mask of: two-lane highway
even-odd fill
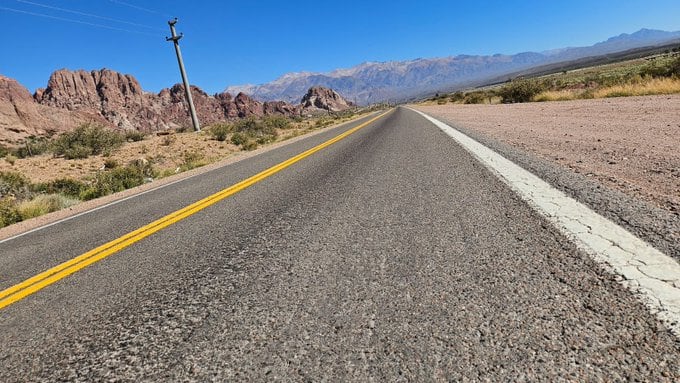
[[[680,377],[680,347],[677,340],[633,296],[534,211],[503,182],[428,120],[409,109],[399,108],[248,187],[158,231],[0,310],[0,381],[279,380],[311,381],[330,380],[376,381],[471,380],[677,381]],[[27,235],[0,244],[0,289],[5,289],[285,161],[369,120],[359,121]]]

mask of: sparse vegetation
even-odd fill
[[[86,183],[70,178],[60,178],[49,182],[36,184],[32,187],[34,191],[49,194],[61,194],[75,198],[79,198],[81,194],[87,187]]]
[[[505,103],[555,101],[610,97],[680,93],[680,55],[675,52],[625,62],[563,72],[531,79],[516,79],[499,86],[464,92],[457,92],[450,94],[440,94],[428,100],[437,104],[456,103],[472,104],[501,102]]]
[[[121,191],[138,186],[144,183],[145,178],[148,171],[144,166],[134,162],[126,166],[122,166],[109,170],[104,170],[96,173],[91,179],[89,183],[80,193],[79,198],[83,200],[89,200]]]
[[[53,151],[55,155],[62,155],[68,159],[86,158],[91,155],[108,154],[115,149],[121,146],[124,141],[124,136],[114,131],[99,125],[89,124],[84,124],[72,131],[64,133],[55,140],[53,144]]]
[[[7,226],[21,221],[22,219],[18,209],[14,198],[8,197],[0,198],[0,227]]]
[[[44,195],[39,195],[30,200],[19,203],[16,208],[22,220],[24,220],[36,217],[59,210],[74,205],[80,201],[77,199],[58,194],[42,194]]]
[[[185,171],[193,169],[198,167],[205,166],[208,162],[205,158],[204,154],[199,151],[185,151],[183,154],[183,161],[180,167],[180,171]]]
[[[499,93],[502,103],[519,103],[532,101],[534,97],[544,90],[545,90],[543,84],[537,81],[529,80],[514,80],[499,89]]]
[[[125,133],[125,140],[128,142],[136,142],[144,140],[146,136],[144,133],[137,130],[127,130]]]
[[[253,150],[264,144],[297,136],[313,129],[327,126],[344,119],[354,117],[354,111],[321,116],[288,118],[281,116],[270,116],[259,119],[252,118],[233,122],[224,122],[206,128],[204,134],[187,133],[191,139],[173,131],[159,137],[148,138],[145,134],[134,130],[119,132],[97,125],[88,124],[56,137],[30,137],[14,147],[0,146],[0,156],[8,163],[26,161],[41,169],[47,169],[53,161],[68,161],[69,165],[54,173],[62,176],[51,180],[34,183],[18,171],[0,171],[0,227],[8,225],[55,211],[72,205],[82,200],[90,200],[137,186],[155,179],[203,166],[217,159],[206,147],[196,146],[195,142],[203,142],[206,137],[222,142],[226,141],[235,144],[242,150]],[[130,145],[138,148],[133,150],[135,156],[145,155],[130,162],[116,150],[123,145]],[[28,175],[33,174],[20,164],[10,168],[4,163],[4,169],[23,170]],[[219,149],[228,153],[233,151],[232,147],[220,144]],[[98,159],[89,158],[99,155],[106,157]],[[150,142],[136,144],[145,139]]]
[[[216,140],[221,142],[226,140],[232,130],[233,126],[229,124],[224,123],[220,123],[214,125],[210,127],[209,131],[212,137]]]
[[[667,94],[680,93],[680,78],[674,77],[669,78],[657,78],[645,79],[641,82],[622,84],[600,89],[594,91],[594,97],[597,98],[611,97],[634,96],[661,94]]]
[[[43,154],[50,151],[52,146],[51,142],[48,138],[44,137],[36,138],[38,137],[29,137],[14,151],[13,155],[19,158],[24,158]]]
[[[5,159],[10,165],[14,165],[17,159],[17,157],[12,154],[7,154],[5,155]]]

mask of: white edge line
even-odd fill
[[[504,182],[535,210],[550,221],[564,235],[605,269],[616,276],[618,281],[634,293],[643,303],[676,337],[680,337],[680,266],[677,261],[661,252],[618,225],[595,212],[583,204],[568,196],[533,174],[485,146],[450,126],[418,110],[408,108],[424,117],[452,138]]]
[[[79,217],[120,203],[169,186],[195,177],[206,173],[199,173],[201,174],[196,174],[167,183],[148,190],[131,195],[91,209],[84,211],[62,219],[40,226],[24,232],[2,240],[0,240],[0,244],[2,244],[21,237],[59,224]]]

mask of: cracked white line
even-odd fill
[[[494,151],[442,122],[419,111],[414,110],[450,136],[507,184],[533,208],[555,225],[562,233],[607,270],[621,277],[619,281],[642,300],[652,314],[657,316],[676,336],[680,338],[680,265],[676,261],[635,236],[623,228],[600,215]]]

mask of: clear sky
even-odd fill
[[[680,0],[439,0],[343,1],[305,0],[289,1],[113,0],[0,0],[1,49],[0,74],[16,79],[31,90],[45,86],[51,72],[60,68],[92,70],[106,68],[134,75],[145,90],[156,92],[181,80],[171,43],[164,41],[169,34],[167,20],[176,15],[180,20],[176,28],[186,36],[180,41],[190,81],[210,93],[220,92],[228,85],[268,82],[288,72],[329,70],[350,67],[366,61],[386,61],[468,54],[514,53],[593,44],[624,32],[631,33],[643,28],[680,31]]]

